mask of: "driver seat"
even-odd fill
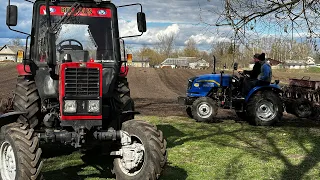
[[[86,62],[89,60],[89,52],[84,50],[83,49],[83,48],[77,45],[64,45],[60,47],[62,48],[61,49],[59,53],[60,55],[60,59],[64,59],[63,58],[66,54],[70,54],[71,56],[72,62],[79,62],[79,60],[83,60],[81,61]]]

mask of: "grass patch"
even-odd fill
[[[186,179],[190,180],[233,179],[318,179],[320,172],[320,129],[313,124],[305,127],[299,127],[304,123],[285,123],[277,127],[257,127],[251,126],[245,123],[237,123],[231,120],[213,124],[197,123],[190,119],[181,117],[152,117],[140,116],[139,119],[145,120],[157,125],[157,127],[163,131],[168,143],[168,164],[161,178],[164,180],[182,180]],[[87,159],[77,151],[66,155],[46,159],[44,171],[45,178],[48,180],[53,179],[65,180],[70,179],[110,179],[114,178],[111,173],[112,164],[112,160],[107,157],[102,158],[97,156],[97,161],[93,159]]]

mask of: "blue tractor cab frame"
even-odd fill
[[[230,109],[234,109],[239,118],[247,121],[253,125],[267,126],[272,125],[281,120],[284,110],[281,98],[282,91],[279,85],[279,81],[277,80],[269,85],[265,86],[257,86],[252,88],[246,96],[240,96],[241,89],[244,84],[243,81],[247,80],[248,77],[239,71],[239,76],[236,76],[234,72],[238,69],[238,63],[234,63],[233,72],[232,74],[225,74],[223,70],[218,74],[215,72],[216,62],[215,56],[213,56],[214,65],[213,74],[206,74],[194,77],[188,79],[188,83],[186,95],[178,97],[178,104],[186,106],[186,111],[189,116],[199,122],[214,122],[219,108]]]

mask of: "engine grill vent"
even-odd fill
[[[98,97],[100,92],[99,83],[100,82],[99,69],[97,68],[66,68],[65,71],[65,95],[66,97],[75,96],[83,96]]]

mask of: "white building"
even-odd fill
[[[209,68],[210,64],[206,61],[203,59],[201,59],[195,62],[189,63],[189,68],[194,69],[204,69]]]
[[[160,64],[160,68],[185,68],[198,69],[202,69],[207,68],[211,65],[208,62],[202,59],[199,59],[195,57],[181,57],[177,58],[168,58],[165,60]]]
[[[0,61],[16,61],[17,59],[17,54],[18,50],[24,50],[24,48],[19,46],[13,46],[5,45],[2,47],[0,47]]]

